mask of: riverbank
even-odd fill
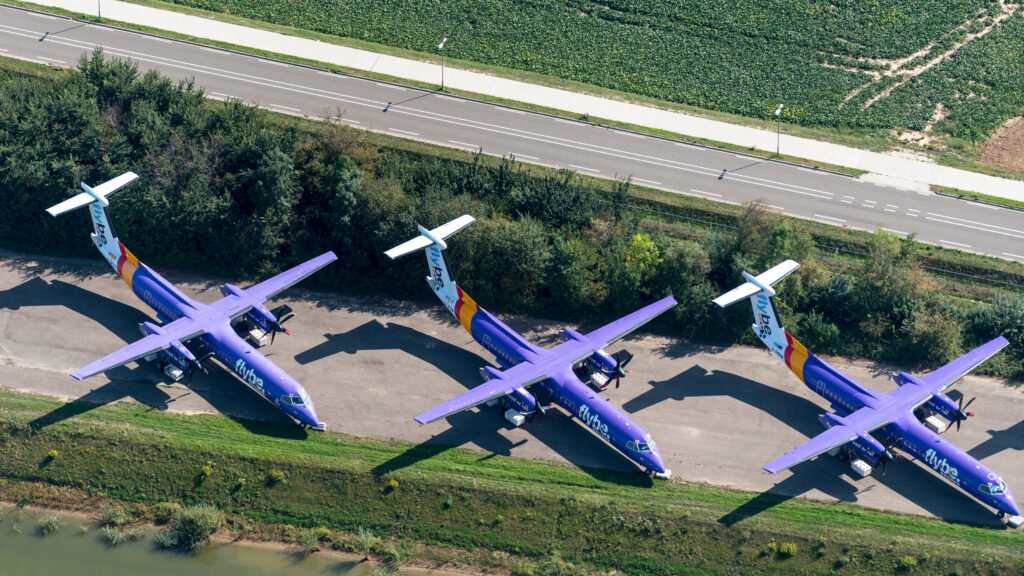
[[[227,513],[226,532],[233,538],[297,542],[307,530],[323,528],[329,531],[330,548],[359,554],[369,549],[375,557],[390,564],[522,574],[606,573],[614,570],[634,574],[679,574],[790,573],[798,564],[809,573],[828,573],[841,564],[845,574],[895,574],[910,558],[936,572],[1016,574],[1024,567],[1023,535],[1014,531],[954,524],[910,515],[888,514],[845,503],[831,504],[675,482],[658,484],[638,475],[513,458],[439,446],[370,440],[330,433],[295,439],[292,428],[212,416],[176,416],[133,404],[86,406],[2,390],[0,394],[1,500],[96,511],[110,502],[120,503],[143,521],[153,519],[159,503],[213,503]]]

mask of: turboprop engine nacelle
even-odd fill
[[[943,393],[936,393],[925,405],[927,408],[951,421],[954,419],[959,408],[956,402]]]
[[[594,353],[587,361],[596,369],[599,370],[608,376],[613,376],[618,365],[618,363],[612,356],[602,349],[598,349]]]
[[[233,295],[244,301],[246,301],[253,307],[242,316],[253,325],[267,332],[276,331],[281,332],[285,331],[276,318],[261,302],[255,301],[245,292],[236,286],[229,284],[224,284],[219,288],[223,296]]]

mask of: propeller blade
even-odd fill
[[[277,331],[276,329],[272,329],[271,332],[271,340],[270,344],[273,345],[274,343]]]
[[[965,409],[971,405],[976,399],[976,397],[972,397],[965,405],[961,406],[961,409]],[[962,399],[961,397],[961,401],[962,403]]]
[[[957,432],[959,432],[961,427],[961,423],[962,419],[958,417],[955,421],[956,422],[956,426]]]

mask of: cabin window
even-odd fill
[[[626,444],[626,448],[630,450],[636,451],[637,450],[637,446],[635,442],[633,441],[628,441]]]

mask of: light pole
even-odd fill
[[[444,47],[448,37],[444,37],[442,41],[438,46],[438,48],[440,51],[442,60],[441,67],[441,91],[445,90],[444,89]]]
[[[780,150],[781,128],[781,111],[784,106],[780,103],[774,114],[777,118],[777,156],[780,156]]]

